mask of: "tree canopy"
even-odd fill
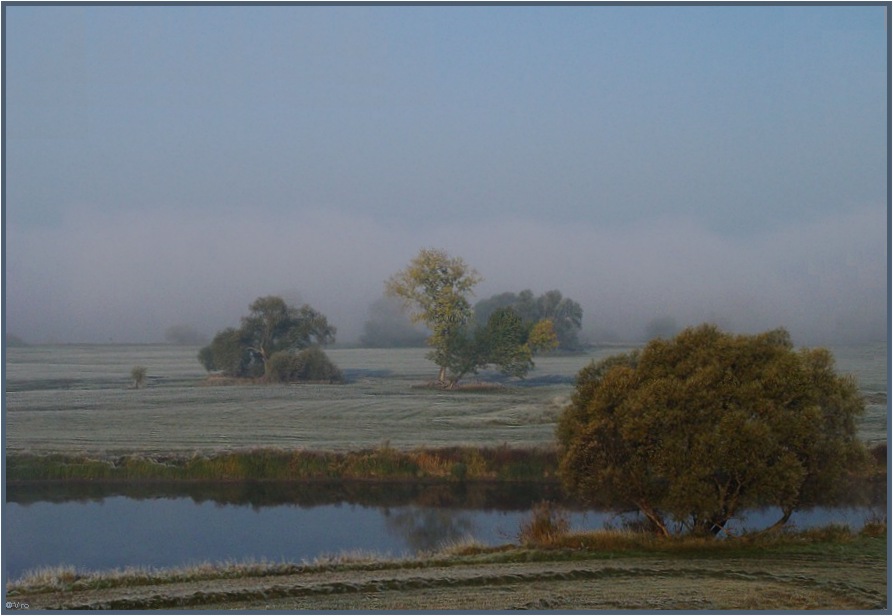
[[[305,303],[299,308],[290,307],[281,297],[267,296],[256,299],[250,306],[250,313],[241,319],[241,325],[238,329],[230,327],[218,332],[210,344],[200,350],[198,358],[208,371],[218,370],[229,376],[240,377],[258,377],[266,374],[270,358],[277,353],[292,353],[315,346],[320,347],[335,341],[336,328],[329,325],[326,317]]]
[[[428,357],[439,366],[438,383],[451,388],[464,376],[492,364],[508,376],[524,377],[533,365],[532,357],[535,353],[553,348],[558,344],[554,323],[549,319],[527,321],[511,307],[498,307],[488,313],[485,321],[476,321],[469,300],[473,288],[482,278],[461,259],[451,257],[443,251],[423,249],[407,268],[397,273],[386,282],[386,291],[389,295],[403,299],[413,321],[424,323],[432,332],[427,343],[433,348]]]
[[[519,293],[505,292],[477,302],[474,307],[475,319],[480,323],[485,323],[494,312],[502,308],[510,308],[519,315],[525,324],[531,325],[544,320],[550,320],[558,341],[557,348],[564,350],[580,350],[578,334],[582,324],[582,307],[572,299],[564,297],[559,290],[551,290],[536,298],[531,290],[527,289]]]
[[[730,335],[709,324],[684,330],[674,338],[653,340],[639,352],[614,356],[584,368],[578,376],[572,403],[561,416],[557,434],[563,452],[559,470],[566,488],[590,502],[609,503],[638,510],[659,533],[670,534],[674,530],[717,535],[744,507],[779,506],[782,515],[774,526],[784,525],[798,507],[835,487],[844,473],[864,460],[864,447],[855,437],[855,421],[865,407],[853,378],[836,374],[832,355],[825,349],[794,349],[787,331],[780,329],[756,335]]]
[[[471,324],[455,331],[446,357],[449,379],[446,386],[453,386],[468,374],[473,374],[492,365],[506,376],[524,378],[534,365],[533,358],[538,352],[555,348],[557,341],[551,321],[545,320],[532,325],[527,324],[510,308],[502,308],[492,314],[485,325]]]
[[[480,275],[459,257],[450,257],[445,251],[433,249],[422,249],[406,268],[392,276],[386,283],[386,294],[402,299],[414,323],[424,323],[432,333],[427,342],[433,349],[428,357],[440,367],[438,382],[447,383],[447,371],[460,349],[466,342],[462,333],[471,316],[471,306],[468,299],[473,289],[481,280]]]

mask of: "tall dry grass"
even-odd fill
[[[566,512],[548,501],[543,501],[534,505],[531,511],[531,517],[521,524],[518,538],[521,545],[533,547],[553,547],[567,536],[570,529],[570,521]]]
[[[166,455],[134,454],[122,456],[93,456],[81,454],[56,454],[40,455],[13,453],[6,455],[7,481],[83,480],[132,481],[147,480],[234,481],[257,480],[365,480],[372,479],[395,480],[507,480],[530,481],[554,480],[557,468],[557,452],[553,449],[495,447],[491,448],[460,447],[418,448],[408,451],[398,450],[386,443],[376,448],[345,452],[328,452],[263,448],[199,455]]]

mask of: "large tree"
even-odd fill
[[[210,344],[199,351],[199,359],[207,370],[220,370],[229,376],[252,377],[264,375],[270,358],[277,352],[294,352],[314,346],[324,346],[335,341],[336,328],[329,325],[325,316],[306,304],[298,308],[291,307],[279,296],[267,296],[256,299],[250,306],[250,313],[241,319],[241,328],[228,328],[218,332]]]
[[[837,486],[842,475],[864,459],[864,447],[855,437],[855,420],[865,406],[853,378],[836,374],[831,354],[823,349],[795,351],[786,330],[776,330],[753,336],[727,334],[710,325],[687,329],[671,340],[655,339],[639,352],[613,357],[580,371],[573,400],[560,419],[557,435],[563,452],[559,470],[566,488],[585,499],[638,510],[659,533],[670,534],[674,529],[716,535],[744,508],[767,505],[780,507],[781,516],[774,526],[783,526],[798,507]]]
[[[467,341],[463,335],[472,313],[469,297],[473,289],[481,280],[481,276],[458,257],[450,257],[444,250],[422,249],[406,268],[392,276],[386,283],[386,294],[403,299],[404,304],[410,311],[411,320],[415,323],[424,323],[432,333],[427,342],[433,348],[428,357],[439,367],[438,383],[450,384],[447,374],[450,365],[456,354]]]
[[[522,378],[534,367],[533,357],[539,352],[554,349],[558,342],[551,321],[545,320],[532,325],[525,324],[519,315],[510,308],[501,308],[492,314],[485,325],[469,325],[454,332],[445,356],[449,375],[447,386],[452,387],[467,374],[473,374],[492,365],[506,376]]]
[[[402,299],[413,323],[424,323],[432,333],[427,340],[432,349],[428,356],[439,368],[437,383],[444,387],[453,388],[465,375],[494,364],[503,374],[523,378],[533,365],[532,357],[538,352],[554,348],[559,344],[552,319],[526,320],[512,307],[497,307],[488,314],[486,321],[476,321],[468,298],[482,277],[461,259],[451,257],[443,251],[423,249],[407,267],[390,278],[386,283],[386,294]]]

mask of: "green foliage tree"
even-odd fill
[[[297,309],[290,306],[278,296],[260,297],[250,305],[250,313],[242,319],[240,328],[227,328],[217,333],[210,344],[200,350],[198,357],[203,366],[209,371],[218,370],[229,376],[240,377],[260,377],[266,374],[269,360],[275,353],[282,352],[292,353],[314,346],[319,347],[334,341],[336,328],[328,324],[326,317],[306,304]]]
[[[263,366],[274,352],[286,350],[292,351],[306,348],[313,345],[325,345],[334,341],[336,330],[328,324],[326,317],[306,304],[296,309],[287,305],[282,298],[275,296],[267,296],[256,299],[250,306],[251,313],[242,319],[241,334],[247,349]]]
[[[865,448],[855,437],[855,421],[865,407],[853,378],[835,374],[833,356],[825,349],[794,350],[787,331],[780,329],[753,336],[725,334],[710,324],[684,330],[671,340],[653,340],[639,352],[612,357],[581,370],[572,402],[560,419],[557,435],[563,452],[559,470],[566,488],[587,500],[637,509],[659,533],[670,535],[673,529],[717,535],[740,510],[754,506],[778,506],[783,514],[773,527],[783,526],[798,507],[838,486],[842,475],[865,460]]]
[[[549,291],[536,298],[531,290],[524,290],[517,294],[509,292],[499,294],[477,302],[474,307],[475,319],[481,323],[486,323],[492,314],[501,308],[510,308],[519,315],[525,324],[531,325],[544,320],[550,320],[558,342],[557,348],[564,350],[579,350],[580,345],[578,333],[582,325],[582,307],[572,299],[563,297],[559,290]]]
[[[524,377],[532,365],[533,352],[526,343],[529,331],[525,326],[520,316],[510,308],[501,308],[491,315],[483,332],[483,359],[485,363],[492,363],[498,366],[501,372],[508,376]]]
[[[246,377],[255,377],[263,374],[263,367],[253,361],[253,355],[246,350],[241,330],[230,327],[216,333],[210,344],[199,350],[199,360],[207,371],[220,371],[229,376]]]
[[[405,307],[410,309],[410,317],[413,323],[424,323],[432,333],[427,342],[432,349],[428,356],[439,368],[438,383],[450,384],[447,373],[468,342],[463,334],[472,313],[468,298],[474,288],[481,280],[480,275],[460,258],[450,256],[444,251],[424,248],[405,268],[386,281],[386,294],[402,299]]]
[[[441,386],[452,388],[465,376],[493,364],[504,374],[523,378],[533,365],[532,357],[535,353],[554,348],[558,340],[552,320],[527,321],[511,306],[498,307],[490,311],[485,322],[475,321],[468,298],[473,288],[482,278],[460,258],[452,258],[443,251],[422,250],[409,266],[386,281],[386,291],[389,296],[401,298],[412,311],[410,316],[414,323],[422,322],[433,332],[427,341],[433,348],[428,357],[440,367],[437,381]]]

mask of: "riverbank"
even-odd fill
[[[198,454],[153,454],[133,453],[124,455],[59,453],[53,454],[10,453],[6,458],[6,481],[262,481],[377,480],[400,481],[556,481],[558,458],[555,448],[467,447],[419,448],[399,451],[386,443],[376,448],[342,452],[261,448]]]
[[[7,601],[33,609],[79,609],[328,610],[495,610],[518,609],[557,610],[804,610],[879,610],[887,607],[886,527],[874,524],[857,534],[839,528],[724,541],[682,540],[656,541],[650,537],[604,532],[569,537],[552,548],[508,546],[486,549],[472,544],[454,546],[436,554],[386,562],[371,556],[347,556],[302,564],[252,564],[204,565],[185,570],[82,573],[66,568],[41,571],[7,586]]]
[[[45,454],[7,453],[6,460],[6,482],[100,481],[104,482],[181,481],[201,482],[318,481],[462,482],[469,481],[522,482],[558,482],[558,452],[556,448],[481,447],[461,446],[399,450],[385,443],[376,448],[351,451],[323,451],[258,448],[191,454],[178,453],[160,454],[132,453],[125,455],[56,453]],[[879,444],[871,448],[868,463],[855,480],[877,482],[886,481],[887,444]]]

